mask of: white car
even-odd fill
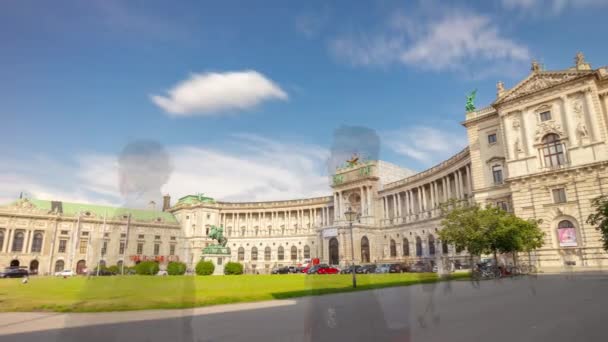
[[[55,276],[62,277],[70,277],[75,275],[75,273],[73,271],[69,270],[62,270],[64,271],[57,272],[56,271]]]

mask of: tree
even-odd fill
[[[538,226],[540,221],[534,220],[525,220],[494,206],[487,206],[483,208],[476,204],[469,204],[465,202],[451,201],[442,206],[444,218],[441,223],[443,228],[439,233],[440,238],[447,243],[453,244],[460,249],[466,249],[471,256],[479,256],[483,254],[494,254],[495,261],[498,253],[513,253],[533,250],[542,246],[544,234]]]
[[[151,261],[143,261],[141,262],[135,266],[135,270],[138,275],[156,275],[159,271],[159,266],[157,262]]]
[[[224,268],[224,274],[229,275],[236,275],[243,274],[243,266],[241,263],[235,262],[227,262]]]
[[[167,266],[167,273],[170,275],[181,275],[185,274],[187,268],[185,263],[181,262],[169,262]]]
[[[196,264],[195,271],[197,275],[209,275],[213,274],[215,268],[214,264],[210,261],[206,261],[202,260]]]
[[[600,232],[602,236],[603,248],[608,252],[608,196],[602,195],[592,200],[592,207],[594,208],[595,212],[589,215],[586,222],[591,225],[596,226],[596,229]]]

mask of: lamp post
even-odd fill
[[[346,219],[349,223],[351,235],[351,245],[352,261],[351,265],[352,279],[353,288],[356,288],[356,276],[354,258],[355,260],[354,241],[353,224],[354,220],[358,217],[357,212],[355,212],[350,206],[346,212],[344,212],[344,214]]]

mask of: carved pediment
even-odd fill
[[[487,160],[486,159],[486,164],[498,163],[502,163],[506,160],[504,159],[506,158],[498,156],[494,156]]]
[[[542,122],[537,125],[535,133],[535,137],[536,143],[540,143],[542,139],[546,134],[553,133],[559,135],[561,139],[563,137],[563,133],[562,129],[560,125],[553,121],[548,121],[546,122]]]
[[[496,104],[504,102],[552,87],[579,78],[589,75],[589,72],[569,72],[565,71],[563,72],[537,72],[533,73],[517,85],[508,91],[494,103]]]

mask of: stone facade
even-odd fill
[[[184,260],[191,268],[201,257],[202,248],[214,242],[208,236],[211,226],[222,226],[234,261],[243,262],[248,271],[264,273],[279,265],[300,264],[313,257],[332,264],[409,261],[440,258],[467,259],[464,253],[440,242],[437,236],[440,225],[440,204],[450,199],[496,205],[525,218],[541,218],[546,237],[545,246],[529,256],[539,269],[558,267],[601,267],[608,259],[608,255],[602,250],[599,232],[584,222],[591,211],[590,200],[608,191],[608,68],[592,69],[581,54],[577,54],[574,67],[558,71],[544,71],[534,62],[530,75],[510,89],[498,82],[496,99],[489,107],[467,113],[464,123],[470,145],[449,159],[427,170],[413,175],[407,170],[383,161],[367,161],[337,169],[333,179],[331,196],[296,200],[242,203],[221,202],[201,195],[184,196],[171,208],[166,197],[163,211],[121,209],[119,214],[105,215],[110,208],[96,208],[87,214],[87,210],[56,211],[38,200],[21,200],[0,209],[0,265],[7,266],[16,261],[25,266],[37,260],[39,272],[44,273],[58,269],[57,262],[62,259],[66,268],[75,270],[80,259],[90,266],[102,259],[109,265],[122,261],[129,266],[146,255],[153,259],[163,256]],[[23,242],[20,251],[14,248],[16,234],[23,234]],[[345,214],[350,209],[358,214],[351,224]],[[62,239],[68,242],[62,253],[58,249]],[[119,243],[128,241],[127,251],[122,251]],[[105,240],[107,253],[100,254]],[[81,251],[82,242],[90,247]]]

